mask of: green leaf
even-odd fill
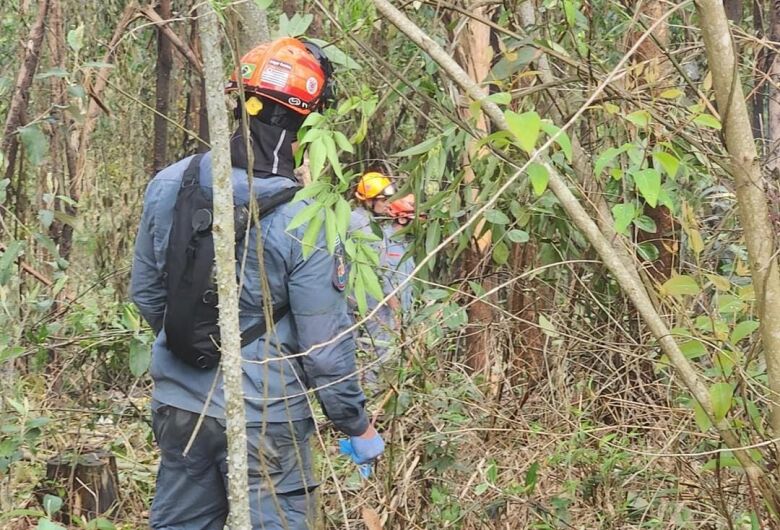
[[[334,131],[333,134],[336,143],[340,149],[349,153],[354,153],[354,148],[345,135],[339,131]]]
[[[555,141],[563,152],[567,160],[571,163],[573,154],[571,141],[566,132],[561,132],[558,134],[561,129],[549,121],[543,121],[541,125],[542,130],[550,137],[555,137]]]
[[[54,77],[63,78],[69,75],[68,71],[63,68],[59,67],[55,67],[50,69],[46,71],[35,75],[35,79],[45,79],[50,77]]]
[[[115,525],[110,521],[101,517],[91,520],[87,525],[86,530],[116,530]]]
[[[67,35],[67,42],[71,49],[75,52],[79,52],[83,47],[84,29],[84,25],[82,24],[75,29],[69,31]]]
[[[679,342],[680,349],[684,356],[689,359],[695,359],[708,354],[707,350],[702,342],[695,339]]]
[[[6,250],[0,255],[0,285],[6,285],[16,271],[14,264],[18,258],[22,253],[24,249],[24,242],[15,240],[7,244]]]
[[[659,96],[664,99],[675,99],[683,95],[683,91],[678,88],[670,88],[660,93]]]
[[[149,366],[151,358],[150,348],[139,339],[133,338],[130,343],[129,360],[129,365],[131,373],[136,377],[142,376],[147,370]]]
[[[449,290],[440,288],[434,288],[426,290],[422,295],[422,298],[427,301],[436,301],[445,299],[449,297],[451,293]]]
[[[495,461],[490,461],[486,471],[486,478],[490,484],[495,484],[497,480],[498,474],[498,470]]]
[[[706,432],[711,428],[712,424],[709,417],[698,402],[694,400],[693,403],[693,407],[695,416],[695,420],[699,428],[702,432]]]
[[[647,127],[650,121],[651,116],[648,111],[644,110],[637,110],[625,116],[626,120],[640,127]]]
[[[528,233],[525,230],[514,229],[507,232],[507,238],[511,241],[515,243],[523,243],[528,242],[530,238]]]
[[[594,167],[594,176],[598,177],[607,165],[619,155],[621,154],[631,147],[631,144],[625,144],[618,148],[613,147],[606,150],[597,158]]]
[[[634,181],[641,194],[651,207],[656,207],[661,188],[661,177],[657,170],[649,168],[637,172],[633,174]]]
[[[330,187],[329,183],[325,181],[316,181],[304,187],[297,192],[292,202],[297,202],[303,200],[310,199],[318,195],[323,192]]]
[[[624,203],[622,204],[618,204],[612,207],[612,212],[615,219],[615,231],[621,234],[626,234],[627,229],[634,217],[636,212],[635,207],[633,203]]]
[[[507,263],[509,254],[509,247],[502,241],[500,241],[494,245],[492,253],[492,257],[495,263],[499,265],[503,265]]]
[[[673,296],[694,295],[698,294],[701,290],[694,278],[686,275],[677,275],[666,281],[661,287],[660,291],[662,295]]]
[[[637,249],[638,253],[641,257],[643,259],[647,261],[654,261],[658,259],[660,255],[659,250],[653,242],[645,241],[647,242],[640,243]]]
[[[483,494],[489,489],[490,485],[487,483],[481,483],[477,485],[476,485],[474,489],[474,491],[475,495],[479,496]]]
[[[748,337],[759,328],[759,322],[752,320],[745,320],[740,322],[735,326],[730,338],[731,345],[735,345],[743,339]]]
[[[351,209],[348,202],[342,197],[341,196],[336,204],[335,209],[337,232],[342,241],[346,240],[346,235],[348,230],[351,216]]]
[[[308,258],[315,249],[321,230],[324,218],[319,209],[314,216],[309,221],[301,241],[303,258]]]
[[[538,462],[533,462],[529,468],[526,473],[524,482],[525,486],[529,493],[534,489],[537,482],[538,471],[540,466]]]
[[[39,530],[67,530],[62,526],[53,522],[47,518],[41,518],[38,522],[36,529]]]
[[[526,112],[522,114],[518,114],[508,109],[504,114],[510,131],[517,139],[517,144],[530,155],[533,151],[540,133],[541,125],[541,120],[538,114],[534,111]]]
[[[653,157],[661,166],[670,178],[674,178],[675,177],[680,165],[680,161],[673,155],[669,153],[661,151],[657,151],[653,153]]]
[[[357,70],[361,70],[362,68],[360,64],[359,64],[339,48],[332,42],[328,42],[323,40],[309,37],[307,40],[313,42],[322,48],[322,49],[332,63],[348,69]]]
[[[574,4],[572,0],[563,0],[563,4],[565,17],[567,23],[572,29],[575,25],[576,19],[576,9]]]
[[[657,233],[657,227],[655,221],[651,218],[645,215],[641,215],[632,220],[633,224],[642,230],[649,233]]]
[[[722,126],[720,121],[715,117],[709,114],[701,114],[694,118],[693,122],[704,127],[712,128],[717,130],[721,130]]]
[[[266,10],[273,4],[273,0],[254,0],[255,5],[261,10]]]
[[[536,196],[541,196],[547,188],[549,180],[549,175],[545,166],[537,163],[533,163],[529,165],[528,170],[529,178]]]
[[[316,181],[322,173],[327,155],[327,146],[321,137],[318,141],[313,141],[310,145],[308,155],[309,153],[309,167],[312,181]]]
[[[366,292],[377,301],[384,299],[384,294],[378,278],[373,268],[369,266],[361,264],[358,264],[359,272],[366,288]]]
[[[60,497],[48,494],[47,493],[44,497],[42,504],[45,511],[48,516],[51,517],[59,511],[63,505],[63,501]]]
[[[487,221],[497,225],[504,225],[509,224],[510,220],[507,215],[502,212],[498,210],[491,209],[484,212],[484,216]]]
[[[329,208],[325,208],[325,227],[326,243],[327,249],[330,254],[334,253],[338,236],[337,231],[336,218],[334,212]]]
[[[318,213],[322,206],[319,202],[313,202],[301,209],[293,218],[288,225],[287,230],[292,230],[308,222]]]
[[[399,158],[413,156],[429,152],[434,146],[440,143],[442,137],[446,137],[450,135],[455,131],[451,128],[446,131],[440,136],[435,136],[407,149],[392,155]]]
[[[488,95],[485,99],[494,103],[498,105],[507,105],[511,102],[512,98],[511,94],[504,92],[499,92]]]
[[[717,421],[723,420],[731,407],[733,396],[733,386],[728,383],[716,383],[710,387],[709,392],[710,398],[715,419]]]
[[[48,153],[49,143],[47,138],[40,129],[37,124],[31,124],[19,129],[20,141],[24,148],[26,156],[30,163],[36,166],[41,164]]]

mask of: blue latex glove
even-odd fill
[[[348,456],[359,466],[360,473],[362,477],[367,478],[371,475],[371,464],[384,450],[384,443],[380,435],[377,432],[373,437],[366,439],[356,436],[350,437],[350,439],[343,439],[339,440],[339,446],[341,454]]]
[[[375,435],[372,437],[367,439],[357,436],[350,437],[350,441],[353,449],[355,457],[353,460],[358,464],[365,464],[371,462],[380,456],[384,452],[385,444],[379,433],[375,431]]]
[[[351,443],[350,439],[339,439],[339,445],[340,453],[349,457],[358,465],[360,475],[364,478],[369,478],[371,474],[371,463],[357,464],[358,458]]]

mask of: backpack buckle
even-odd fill
[[[204,232],[208,230],[211,226],[212,222],[212,213],[209,209],[201,208],[194,213],[192,219],[192,228],[194,232]]]

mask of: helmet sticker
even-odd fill
[[[289,97],[288,99],[288,103],[294,106],[301,106],[302,102],[299,98],[295,97]]]
[[[314,77],[309,77],[306,82],[306,89],[308,93],[312,95],[316,94],[317,90],[319,86],[317,79]]]
[[[287,84],[289,77],[289,71],[276,67],[270,66],[264,69],[262,73],[261,80],[263,82],[269,83],[276,86],[283,87],[287,86]]]
[[[256,65],[248,63],[245,63],[241,65],[241,74],[242,78],[247,79],[251,77],[254,72],[256,68]]]

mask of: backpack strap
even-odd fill
[[[199,183],[200,166],[200,162],[203,157],[203,154],[196,154],[191,160],[182,177],[181,188],[188,187]]]
[[[258,216],[258,220],[263,218],[271,213],[278,207],[289,202],[301,188],[297,186],[280,191],[260,202]],[[264,317],[256,324],[251,326],[242,332],[241,337],[241,343],[242,347],[248,345],[264,335],[267,331],[266,319]],[[274,324],[278,323],[289,311],[289,305],[286,303],[273,309],[272,319]]]

